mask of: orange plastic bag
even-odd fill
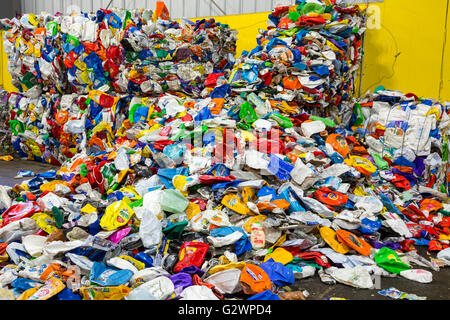
[[[339,241],[344,243],[349,247],[355,250],[361,254],[365,256],[369,256],[372,247],[366,242],[352,233],[342,229],[341,229],[336,232],[337,238]]]
[[[242,271],[240,279],[240,282],[243,288],[244,293],[248,295],[254,295],[263,292],[267,290],[271,290],[271,282],[269,277],[265,271],[261,268],[253,264],[247,264]]]
[[[302,86],[297,76],[290,76],[288,77],[284,77],[283,80],[283,85],[285,89],[293,90],[297,90],[302,88]]]
[[[344,137],[338,134],[332,134],[330,135],[329,135],[326,141],[326,143],[331,145],[335,151],[341,155],[344,159],[347,157],[350,152],[348,144]]]
[[[290,207],[290,203],[287,201],[283,199],[279,199],[269,202],[261,202],[257,203],[257,207],[259,211],[262,211],[267,210],[271,212],[275,209],[278,208],[285,210],[286,210]]]
[[[423,211],[428,211],[429,213],[433,213],[443,208],[443,204],[438,201],[430,199],[424,199],[420,204],[420,210]]]
[[[225,99],[221,98],[216,98],[211,100],[211,103],[215,105],[213,106],[215,107],[211,108],[211,113],[214,115],[218,115],[222,109],[223,108]]]
[[[164,20],[169,20],[170,18],[170,14],[168,9],[163,1],[158,1],[156,4],[156,9],[154,15],[154,22],[156,22],[158,18]]]

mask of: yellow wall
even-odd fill
[[[441,74],[442,51],[444,42],[444,31],[446,15],[446,1],[432,1],[427,4],[422,0],[410,0],[406,1],[392,0],[385,0],[385,3],[370,5],[380,7],[381,29],[368,29],[366,35],[362,92],[369,90],[373,91],[377,86],[382,85],[388,89],[414,93],[419,96],[440,99],[450,99],[450,86],[443,90],[440,98],[439,89]],[[444,65],[448,74],[450,61]]]
[[[0,67],[1,65],[0,72],[0,86],[2,87],[9,92],[18,91],[12,84],[12,78],[8,71],[7,66],[8,60],[3,48],[3,37],[4,31],[1,31],[0,34],[1,39],[0,44],[1,55],[0,58]]]
[[[447,101],[450,101],[450,30],[447,30],[446,41],[444,56],[445,57],[443,67],[443,72],[441,94],[441,98]],[[447,28],[450,28],[450,12],[448,12],[447,19]]]
[[[377,86],[382,85],[388,89],[414,93],[419,96],[450,101],[450,31],[445,39],[445,23],[447,8],[447,1],[433,0],[431,5],[424,5],[423,0],[408,0],[407,2],[398,0],[386,0],[382,3],[371,4],[368,11],[375,14],[370,21],[372,25],[380,22],[380,29],[369,28],[366,34],[362,89],[363,94],[369,90],[373,91]],[[244,50],[252,50],[256,45],[256,38],[259,29],[266,29],[269,12],[252,14],[213,17],[218,21],[238,30],[238,55]],[[7,91],[16,91],[11,84],[11,77],[7,71],[6,56],[3,52],[1,61],[0,83]],[[441,64],[445,40],[446,42],[444,63]],[[448,24],[450,28],[450,13]],[[377,18],[379,13],[379,22]]]

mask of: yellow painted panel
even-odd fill
[[[419,96],[439,99],[439,88],[443,39],[446,11],[446,1],[433,1],[433,5],[425,5],[422,0],[408,0],[407,2],[394,0],[385,0],[385,3],[370,5],[380,7],[381,29],[368,29],[366,36],[362,92],[373,91],[377,86],[382,85],[389,90],[400,90],[406,93],[412,92]]]
[[[447,30],[446,43],[445,51],[444,54],[443,73],[441,96],[440,98],[445,101],[449,101],[450,103],[450,30]],[[447,29],[450,28],[450,11],[447,18]]]
[[[8,65],[8,60],[7,56],[4,51],[3,46],[3,37],[4,31],[0,31],[1,41],[1,57],[0,55],[1,61],[1,68],[0,73],[2,81],[1,85],[2,85],[3,89],[9,92],[18,92],[17,88],[12,85],[12,78],[9,72],[7,67]]]

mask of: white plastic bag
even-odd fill
[[[135,274],[139,271],[138,270],[133,264],[126,260],[118,257],[113,257],[107,261],[107,265],[123,270],[129,270],[133,272],[133,274]]]
[[[306,122],[302,123],[301,128],[301,129],[305,136],[309,138],[310,137],[314,134],[319,133],[325,130],[326,130],[326,128],[325,124],[321,121],[312,121],[310,122]]]
[[[149,248],[159,243],[161,239],[162,235],[162,227],[160,222],[156,216],[152,212],[148,210],[144,210],[139,231],[139,236],[141,237],[143,244],[145,248]]]
[[[164,276],[161,276],[143,284],[139,287],[141,287],[146,290],[158,300],[165,300],[173,294],[175,289],[174,285],[170,279]]]
[[[44,248],[46,244],[47,237],[35,235],[29,235],[24,237],[23,236],[22,243],[26,250],[32,257],[36,257],[42,254]]]
[[[241,291],[242,287],[240,283],[241,270],[236,268],[232,268],[234,269],[230,269],[215,273],[206,279],[205,280],[206,283],[212,284],[220,291],[225,294],[233,294]]]
[[[374,286],[373,282],[369,273],[365,268],[361,266],[356,267],[351,269],[345,268],[337,268],[332,271],[331,275],[336,281],[353,287],[365,289],[370,289]]]
[[[410,270],[405,270],[400,272],[400,275],[407,279],[422,283],[431,283],[433,278],[432,273],[426,270],[420,269],[408,269]]]
[[[157,300],[157,298],[148,290],[144,287],[140,286],[132,290],[125,298],[125,300]]]
[[[180,294],[181,298],[180,300],[219,300],[216,295],[215,296],[211,289],[205,286],[194,285],[196,286],[191,286],[184,289],[182,293]]]
[[[148,282],[156,278],[163,276],[169,277],[170,275],[166,270],[160,267],[154,267],[150,268],[146,268],[141,270],[134,274],[130,280],[130,281],[133,286],[137,284],[141,284],[147,282]]]
[[[58,241],[52,242],[48,244],[44,247],[43,253],[50,256],[54,256],[60,253],[67,252],[84,245],[85,241],[79,240],[75,240],[77,241],[67,241],[69,242]]]
[[[443,250],[438,253],[437,256],[438,259],[443,260],[450,261],[450,248],[447,248]]]
[[[243,235],[241,232],[237,231],[235,232],[223,237],[216,237],[208,236],[207,239],[213,246],[217,248],[227,246],[233,244],[239,240]]]

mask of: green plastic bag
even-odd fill
[[[394,250],[390,249],[386,247],[383,247],[376,253],[374,259],[377,265],[382,268],[389,272],[393,273],[398,274],[402,271],[411,269],[411,267],[402,261]]]
[[[322,6],[322,5],[315,3],[306,3],[301,10],[301,14],[303,15],[307,15],[310,13],[315,12],[313,13],[323,14],[325,11],[325,7]]]
[[[181,235],[188,224],[190,222],[186,221],[182,221],[182,222],[177,223],[170,226],[163,230],[163,232],[167,239],[172,240],[180,238]]]
[[[52,210],[53,216],[55,220],[56,227],[59,229],[61,229],[64,221],[64,217],[60,209],[56,207],[52,207]]]
[[[249,124],[253,124],[258,118],[255,111],[249,102],[245,102],[245,103],[241,105],[241,108],[239,114],[240,119],[244,121],[245,123]]]
[[[161,198],[160,202],[162,210],[166,211],[171,213],[178,214],[184,213],[189,204],[189,201],[177,190],[164,190],[161,196]]]
[[[382,158],[379,154],[375,153],[371,154],[371,155],[374,160],[375,164],[378,168],[380,170],[389,170],[389,163]]]
[[[336,125],[334,121],[330,119],[325,118],[316,116],[310,116],[310,120],[317,121],[321,121],[328,127],[334,128]]]
[[[296,21],[300,18],[301,14],[295,11],[293,11],[289,13],[289,18],[293,23],[298,22]]]
[[[271,119],[275,120],[278,124],[280,126],[284,128],[292,128],[293,126],[293,125],[292,121],[288,118],[276,113],[270,116],[270,120]]]

